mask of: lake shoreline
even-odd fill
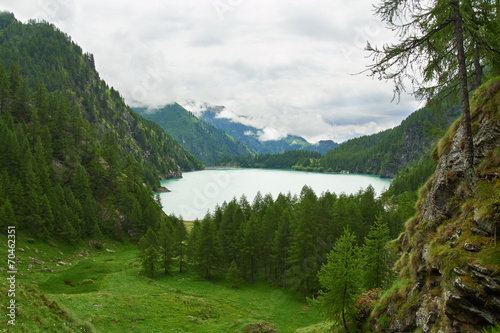
[[[392,177],[385,177],[381,175],[375,174],[371,174],[353,173],[346,170],[343,170],[339,172],[327,171],[323,171],[301,170],[297,169],[277,168],[269,168],[247,167],[243,167],[235,165],[233,166],[206,166],[204,170],[211,170],[234,169],[255,169],[260,170],[258,169],[267,170],[281,170],[301,172],[312,173],[324,174],[343,175],[352,175],[375,176],[381,179],[387,179],[392,181]],[[194,171],[199,171],[198,169]]]
[[[173,214],[177,216],[181,216],[186,220],[202,219],[207,212],[212,213],[217,206],[234,199],[239,200],[244,195],[251,204],[258,193],[263,197],[270,193],[274,200],[281,194],[286,195],[290,194],[299,196],[304,186],[310,187],[318,196],[324,192],[351,195],[365,189],[371,185],[378,196],[389,188],[391,181],[375,175],[337,174],[279,169],[247,168],[230,168],[226,167],[186,172],[183,178],[162,181],[161,185],[173,192],[160,193],[160,199],[164,210],[167,215]]]

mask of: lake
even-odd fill
[[[263,196],[269,192],[275,200],[279,193],[287,194],[288,192],[299,195],[303,186],[307,185],[313,189],[318,196],[327,191],[339,194],[344,193],[349,194],[356,193],[361,189],[365,189],[371,184],[379,196],[391,183],[391,179],[382,179],[377,176],[352,174],[338,174],[318,173],[287,170],[229,168],[211,169],[183,173],[183,178],[162,181],[162,185],[172,192],[161,193],[160,197],[163,209],[168,214],[181,215],[184,220],[192,221],[197,218],[201,220],[208,212],[212,213],[217,204],[221,205],[224,201],[229,202],[235,197],[239,200],[244,193],[250,203],[252,203],[259,190]]]

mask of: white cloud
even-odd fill
[[[86,51],[94,54],[97,68],[107,83],[119,90],[130,105],[155,107],[174,102],[183,102],[189,99],[227,106],[219,116],[245,122],[261,129],[260,137],[264,139],[290,134],[303,136],[309,140],[332,139],[339,141],[396,125],[418,106],[411,96],[402,96],[401,104],[391,104],[392,85],[360,75],[350,75],[362,71],[370,62],[364,49],[367,40],[379,45],[392,39],[392,33],[384,28],[373,15],[372,8],[373,0],[364,0],[348,3],[338,0],[218,0],[210,1],[192,0],[174,1],[146,0],[142,1],[58,0],[0,0],[0,9],[12,11],[19,19],[40,18],[48,20],[70,35]],[[194,105],[191,111],[195,113],[200,106]]]

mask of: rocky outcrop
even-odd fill
[[[380,332],[411,332],[417,330],[425,332],[483,332],[483,327],[500,323],[500,259],[497,232],[500,224],[500,79],[488,83],[481,87],[472,103],[472,112],[475,158],[476,185],[471,193],[465,181],[465,161],[462,153],[463,145],[462,129],[459,122],[455,123],[439,143],[434,157],[438,159],[437,168],[432,178],[420,192],[421,198],[417,206],[419,213],[407,223],[407,229],[394,244],[401,256],[395,267],[399,274],[399,280],[376,306],[371,319],[371,329]]]
[[[416,121],[410,126],[406,127],[401,141],[393,156],[385,163],[380,166],[380,176],[383,178],[393,178],[399,170],[412,163],[419,161],[424,154],[429,153],[437,142],[438,138],[430,135],[426,129],[425,121]],[[453,108],[431,122],[436,126],[445,129],[446,124],[450,124],[459,116],[460,112],[458,108]]]

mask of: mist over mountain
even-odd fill
[[[222,130],[246,146],[253,152],[259,154],[268,154],[281,153],[292,150],[298,150],[302,149],[319,152],[325,154],[330,149],[338,145],[332,141],[328,140],[312,144],[302,137],[288,134],[280,129],[279,124],[271,124],[268,126],[258,127],[258,121],[249,117],[240,115],[222,106],[215,106],[208,103],[191,100],[183,103],[183,106],[190,111],[200,119]]]

